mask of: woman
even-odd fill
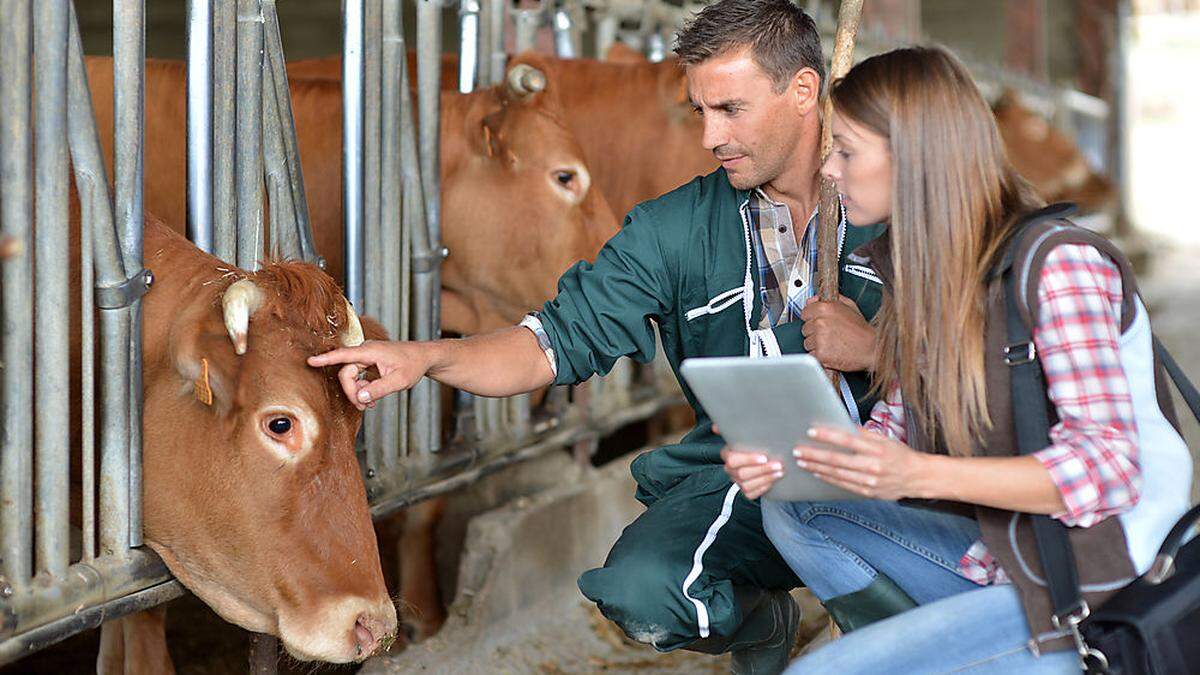
[[[808,435],[825,447],[802,445],[794,451],[799,466],[868,500],[822,503],[763,501],[764,528],[789,565],[845,627],[869,622],[853,610],[889,579],[918,606],[849,633],[793,665],[804,672],[1080,672],[1080,661],[1067,634],[1049,620],[1045,587],[1029,565],[1028,514],[1048,514],[1066,524],[1100,554],[1079,556],[1080,580],[1099,579],[1097,602],[1146,568],[1170,526],[1186,509],[1191,476],[1187,449],[1156,407],[1139,396],[1148,378],[1123,370],[1122,349],[1132,348],[1122,334],[1123,269],[1091,244],[1053,246],[1039,274],[1033,339],[1056,415],[1047,448],[1022,457],[1015,446],[1007,388],[988,387],[989,373],[1005,364],[988,350],[990,331],[1004,331],[1004,321],[991,320],[1000,289],[990,274],[1021,218],[1042,206],[1008,163],[990,110],[962,65],[941,48],[900,49],[866,60],[833,86],[835,147],[822,172],[836,182],[851,224],[889,223],[888,233],[861,251],[885,280],[884,304],[876,318],[875,383],[883,395],[864,431],[853,433],[817,428]],[[781,475],[781,466],[756,453],[725,450],[726,469],[750,500],[759,496]],[[919,507],[896,503],[901,499],[937,500]]]

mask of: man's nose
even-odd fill
[[[726,125],[713,116],[704,117],[704,127],[702,140],[703,146],[706,150],[712,151],[719,147],[728,143],[728,137]]]

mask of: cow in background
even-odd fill
[[[993,112],[1010,161],[1018,172],[1031,182],[1041,197],[1049,202],[1067,201],[1077,203],[1082,213],[1093,213],[1108,210],[1116,204],[1117,190],[1110,179],[1093,171],[1086,159],[1072,140],[1035,112],[1021,104],[1019,96],[1012,89],[1006,89],[993,106]]]

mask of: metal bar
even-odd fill
[[[269,63],[272,76],[273,91],[267,91],[274,96],[282,131],[291,197],[296,220],[297,235],[302,259],[325,266],[316,251],[311,227],[291,101],[275,0],[262,0],[266,49],[264,59]]]
[[[262,101],[263,157],[266,186],[270,210],[270,245],[272,258],[301,259],[301,253],[293,199],[291,192],[280,116],[273,90],[275,85],[273,73],[269,63],[270,55],[264,55],[262,76],[265,95]]]
[[[363,9],[363,96],[362,100],[363,132],[363,163],[362,167],[363,197],[363,302],[358,306],[360,311],[378,317],[382,308],[382,287],[380,269],[383,263],[381,247],[380,214],[381,186],[379,182],[381,167],[381,125],[380,102],[382,79],[380,44],[382,33],[381,17],[382,9],[380,0],[366,0]],[[382,430],[386,415],[380,406],[364,415],[363,429],[368,470],[368,477],[377,476],[382,465]]]
[[[489,8],[487,22],[485,26],[488,33],[488,50],[485,54],[487,62],[487,76],[484,82],[487,86],[495,86],[503,81],[507,63],[507,55],[505,47],[505,31],[507,20],[506,14],[508,5],[507,0],[484,0]]]
[[[36,268],[34,373],[36,373],[35,442],[36,509],[35,514],[36,571],[59,577],[66,572],[69,555],[69,472],[70,426],[62,422],[70,419],[70,389],[69,314],[62,309],[69,306],[69,249],[68,203],[69,181],[67,133],[67,58],[69,6],[67,0],[44,0],[37,4],[34,19],[35,87],[36,91],[35,164],[37,187],[35,195],[35,264]]]
[[[249,670],[251,675],[274,675],[278,672],[279,650],[278,637],[261,633],[252,633],[250,637]]]
[[[212,45],[213,78],[212,89],[213,128],[212,133],[213,167],[213,225],[214,233],[213,252],[218,258],[231,263],[236,262],[237,232],[236,153],[235,147],[237,123],[236,107],[238,26],[238,0],[215,0],[216,4],[213,16]]]
[[[401,307],[403,252],[401,225],[401,202],[402,182],[400,168],[400,140],[401,72],[407,70],[400,0],[383,0],[381,11],[382,30],[381,41],[381,70],[383,74],[380,95],[381,122],[380,139],[381,162],[380,179],[380,247],[383,263],[375,272],[381,276],[381,308],[379,319],[393,338],[399,338],[401,333]],[[389,475],[394,472],[401,450],[400,413],[405,401],[395,396],[384,399],[376,413],[381,418],[379,443],[382,449],[381,459],[382,467]]]
[[[198,248],[209,252],[213,252],[212,186],[212,0],[188,0],[187,67],[187,189],[188,214],[187,231],[189,237]]]
[[[342,83],[343,105],[343,192],[345,279],[346,296],[355,307],[362,307],[364,298],[363,277],[363,144],[364,140],[362,99],[364,94],[363,72],[364,8],[365,0],[345,0],[343,7],[343,66]]]
[[[91,562],[72,565],[67,575],[53,584],[34,584],[6,599],[3,608],[15,622],[0,623],[0,663],[4,663],[11,654],[10,638],[45,626],[59,620],[169,580],[172,576],[157,555],[145,549],[133,549],[125,556],[102,556]]]
[[[379,273],[382,263],[380,223],[381,119],[380,102],[382,73],[381,69],[382,9],[381,0],[366,0],[364,9],[363,80],[363,182],[364,302],[360,307],[364,308],[367,314],[378,317],[381,306],[381,289]]]
[[[126,0],[114,5],[114,129],[115,224],[120,232],[120,246],[126,278],[142,269],[143,254],[144,92],[145,35],[144,30],[144,0]],[[141,445],[142,378],[141,303],[138,299],[128,309],[130,328],[128,377],[129,381],[127,422],[129,438],[129,547],[142,546],[142,478]],[[72,17],[72,27],[77,32],[76,18]]]
[[[146,610],[182,596],[186,591],[178,581],[169,580],[145,589],[121,596],[107,602],[86,608],[26,632],[0,643],[0,666],[14,661],[51,646],[76,634],[99,627],[104,622]]]
[[[0,236],[12,238],[10,257],[0,262],[0,281],[2,364],[27,364],[33,362],[33,317],[31,293],[33,286],[33,254],[29,247],[33,217],[32,92],[32,18],[30,0],[0,0],[0,89],[0,196]],[[0,398],[0,499],[6,506],[0,510],[0,573],[15,590],[23,588],[31,575],[32,509],[33,393],[32,380],[23,368],[0,368],[3,385]]]
[[[237,89],[236,174],[238,211],[236,264],[242,269],[255,270],[263,254],[263,209],[262,96],[263,23],[259,0],[238,0],[237,35]]]
[[[619,20],[616,14],[610,9],[604,11],[596,25],[594,40],[595,40],[595,50],[597,58],[606,60],[608,57],[608,53],[615,42],[619,25]]]
[[[558,58],[569,59],[579,58],[579,54],[574,42],[574,22],[569,8],[563,3],[555,9],[553,15],[553,31],[555,39],[555,49]]]
[[[647,398],[616,412],[605,420],[582,421],[576,418],[540,436],[534,442],[493,454],[471,456],[468,461],[448,472],[438,465],[409,465],[412,471],[406,484],[393,491],[379,496],[369,507],[373,519],[381,519],[400,509],[428,498],[454,491],[502,468],[537,457],[551,451],[574,445],[577,441],[590,437],[606,435],[632,422],[647,419],[667,407],[684,402],[682,395]]]
[[[439,133],[441,48],[441,3],[436,0],[419,0],[417,7],[417,51],[419,138],[420,175],[426,215],[425,222],[429,248],[415,250],[422,255],[425,268],[419,272],[416,290],[419,303],[417,307],[416,339],[435,339],[440,333],[440,248],[440,137]],[[416,421],[420,443],[415,447],[426,452],[436,452],[440,445],[440,398],[432,381],[426,378],[417,387]]]
[[[127,555],[130,544],[131,460],[131,427],[140,423],[140,415],[130,420],[131,312],[123,309],[100,311],[100,439],[101,461],[100,502],[100,546],[102,554]],[[136,238],[128,233],[123,238],[118,235],[107,190],[108,184],[88,88],[77,23],[71,9],[69,49],[69,131],[72,161],[80,194],[91,196],[81,228],[88,228],[92,243],[97,287],[113,286],[126,281],[122,244],[136,243],[140,255],[140,222],[135,227]]]
[[[536,9],[510,9],[513,18],[514,28],[514,46],[517,54],[532,50],[536,39],[536,34],[543,22],[543,11],[540,6]]]
[[[481,45],[480,24],[481,6],[479,0],[460,0],[459,10],[460,16],[459,80],[458,90],[462,93],[469,93],[474,90],[479,67],[479,57]]]
[[[80,241],[81,347],[81,479],[82,483],[81,504],[82,560],[86,562],[96,557],[95,493],[95,450],[96,416],[95,391],[95,344],[93,242],[90,224],[97,217],[91,211],[96,200],[96,186],[89,184],[77,186],[81,207]]]

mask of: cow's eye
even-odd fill
[[[575,172],[566,170],[560,170],[555,172],[554,177],[561,185],[569,187],[575,179],[576,175]]]
[[[267,426],[268,430],[274,435],[279,436],[283,436],[287,434],[291,431],[293,424],[291,418],[284,416],[278,416],[269,420]]]

